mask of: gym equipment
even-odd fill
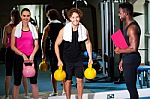
[[[54,76],[55,80],[59,81],[63,81],[66,77],[66,73],[65,72],[62,68],[64,66],[59,66],[57,70],[54,72]]]
[[[42,61],[39,65],[39,70],[43,71],[44,72],[45,72],[49,69],[48,64],[46,61],[46,59],[42,59]]]
[[[140,65],[137,70],[138,80],[141,88],[144,88],[142,87],[146,85],[148,89],[150,86],[149,81],[148,77],[149,79],[149,74],[150,66],[148,65]],[[144,77],[141,77],[141,73],[143,76]]]
[[[92,69],[92,64],[88,64],[88,68],[84,71],[84,74],[85,78],[90,79],[94,79],[96,76],[96,71],[93,67]]]
[[[24,60],[23,67],[23,71],[22,72],[24,77],[33,77],[35,74],[35,70],[33,61],[27,60],[25,62]]]

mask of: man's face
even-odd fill
[[[121,21],[124,21],[126,18],[127,13],[126,13],[124,9],[120,8],[119,9],[119,13],[118,14],[120,18]]]
[[[71,21],[74,26],[77,26],[79,24],[80,20],[79,14],[75,12],[73,12],[72,16],[70,18]]]

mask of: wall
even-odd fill
[[[139,24],[141,28],[141,37],[139,49],[145,49],[145,21],[144,23],[145,19],[144,16],[145,18],[144,13],[144,6],[145,0],[137,0],[134,4],[134,11],[137,12],[143,13],[143,15],[138,16],[134,18]],[[139,50],[140,53],[142,58],[140,59],[142,59],[141,62],[142,63],[146,62],[145,61],[145,50]]]

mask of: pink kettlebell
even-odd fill
[[[23,66],[23,71],[22,72],[24,77],[31,77],[35,76],[35,70],[33,61],[27,60],[28,61],[24,61]]]

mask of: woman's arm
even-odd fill
[[[15,38],[14,34],[15,34],[16,27],[14,27],[12,31],[11,38],[11,49],[17,54],[23,57],[24,60],[28,60],[27,56],[19,50],[17,49],[15,45],[16,45],[16,44],[15,40],[16,42]]]
[[[32,54],[30,56],[29,60],[34,60],[34,57],[36,53],[37,52],[39,47],[38,40],[36,38],[34,41],[34,48]]]
[[[2,43],[4,47],[6,47],[7,41],[7,30],[8,26],[6,25],[3,30],[3,34]]]
[[[33,44],[34,48],[32,54],[30,56],[29,60],[34,60],[34,57],[36,53],[37,52],[39,47],[38,40],[39,39],[34,39],[34,44],[33,42],[34,46]],[[37,31],[37,33],[38,33],[38,32]]]

